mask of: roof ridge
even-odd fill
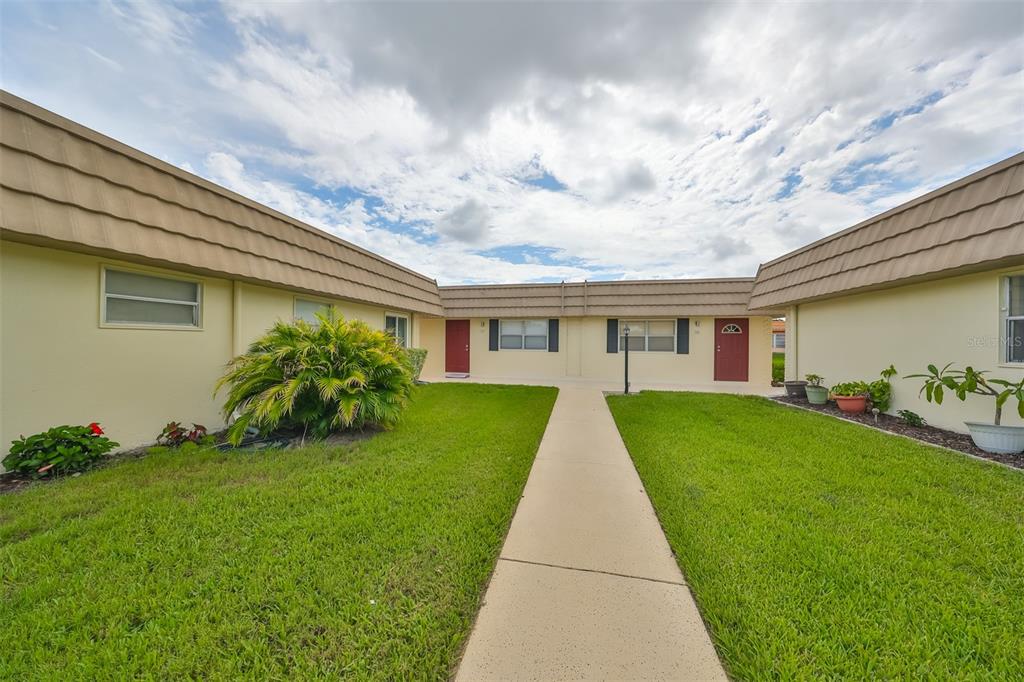
[[[754,279],[759,279],[762,269],[783,262],[829,242],[911,209],[1014,166],[1024,164],[1024,150],[949,183],[928,192],[841,230],[814,241],[759,265],[758,272]]]
[[[432,278],[300,220],[156,157],[143,151],[20,97],[0,87],[0,104],[51,127],[55,127],[89,142],[100,145],[116,153],[174,176],[181,180],[282,221],[324,239],[332,241],[384,264],[391,266],[428,282],[436,284],[436,278]]]
[[[701,283],[733,283],[746,282],[753,283],[757,277],[693,278],[663,279],[627,280],[588,280],[569,282],[535,282],[505,283],[438,285],[439,290],[455,290],[511,288],[534,287],[591,286],[645,284],[678,284]]]

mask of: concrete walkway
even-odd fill
[[[675,680],[727,680],[700,616],[601,393],[594,387],[562,386],[457,676],[458,680],[668,679]]]

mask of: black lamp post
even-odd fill
[[[624,382],[624,394],[629,395],[629,340],[630,328],[627,322],[624,328],[625,344]]]

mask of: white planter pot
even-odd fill
[[[1003,425],[997,426],[989,423],[965,422],[969,430],[974,443],[981,449],[987,452],[1002,454],[1016,454],[1024,452],[1024,426],[1009,426]]]

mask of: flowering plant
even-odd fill
[[[81,471],[91,467],[101,458],[119,445],[105,436],[104,432],[98,423],[93,422],[86,426],[59,426],[28,437],[22,437],[12,442],[8,454],[3,460],[4,468],[37,478]]]
[[[196,445],[204,444],[211,439],[207,434],[207,430],[205,426],[197,424],[193,424],[191,428],[187,428],[182,424],[178,422],[170,422],[164,428],[157,438],[157,443],[170,447],[178,447],[187,443],[193,443]]]

